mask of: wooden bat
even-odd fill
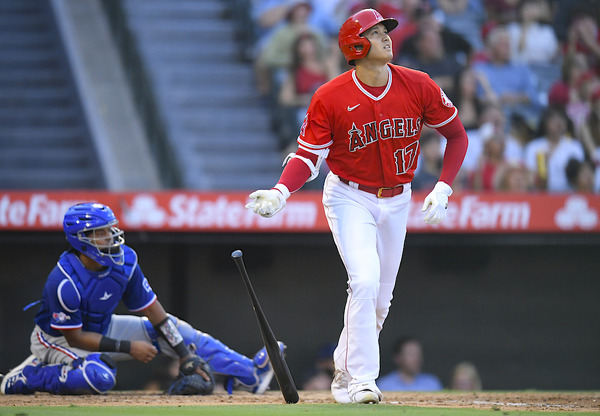
[[[261,307],[252,285],[244,264],[242,251],[236,249],[231,255],[239,270],[251,300],[263,341],[281,391],[286,402],[290,404],[298,402],[299,398],[298,392],[284,357],[277,340],[269,324]]]

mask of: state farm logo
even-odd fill
[[[557,211],[555,215],[555,222],[558,227],[564,230],[570,230],[578,228],[585,230],[593,230],[598,224],[598,212],[589,206],[588,201],[585,197],[578,195],[569,197],[565,202],[564,207]]]
[[[62,228],[62,223],[64,215],[70,206],[83,201],[78,199],[57,199],[49,198],[46,193],[31,193],[30,195],[22,196],[12,196],[9,194],[4,194],[0,196],[0,228],[25,228],[30,227],[51,228],[58,227]]]
[[[134,227],[138,227],[146,225],[152,227],[161,227],[165,224],[167,213],[159,206],[155,197],[151,195],[144,194],[140,194],[133,198],[131,206],[124,211],[124,219],[128,226]]]
[[[313,228],[317,222],[319,207],[318,201],[299,202],[289,202],[284,211],[272,218],[263,218],[244,208],[247,201],[245,197],[215,194],[209,195],[180,193],[167,196],[144,194],[135,195],[132,199],[130,205],[124,208],[123,221],[128,228],[179,229],[205,229],[234,230],[260,228],[309,229]]]
[[[433,228],[455,230],[503,230],[526,230],[530,227],[532,206],[528,201],[494,201],[482,200],[478,195],[469,195],[454,200],[449,204],[445,220],[439,225],[429,225],[424,222],[420,201],[411,201],[408,224],[409,228],[416,229]]]

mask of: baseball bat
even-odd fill
[[[275,376],[286,403],[290,404],[298,402],[299,398],[298,392],[282,352],[279,347],[278,342],[271,328],[261,307],[252,285],[244,263],[242,250],[235,250],[231,255],[239,270],[251,300],[263,341],[273,369]]]

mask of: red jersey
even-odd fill
[[[314,153],[328,149],[327,163],[332,173],[354,182],[375,187],[392,187],[412,181],[420,151],[419,140],[422,124],[434,128],[442,127],[454,119],[458,111],[441,89],[426,73],[394,65],[388,64],[389,76],[387,85],[381,96],[373,96],[358,81],[355,70],[351,70],[337,77],[320,87],[313,96],[298,138],[299,147]]]

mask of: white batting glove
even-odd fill
[[[274,189],[266,190],[258,190],[250,194],[248,198],[254,199],[245,206],[248,209],[252,209],[254,213],[256,213],[264,217],[269,218],[273,216],[284,208],[286,204],[286,200],[290,194],[289,190],[282,184],[277,184]]]
[[[448,198],[453,192],[451,187],[447,184],[439,180],[431,192],[427,196],[424,201],[422,212],[425,212],[424,221],[429,224],[438,224],[445,219],[448,203]]]

